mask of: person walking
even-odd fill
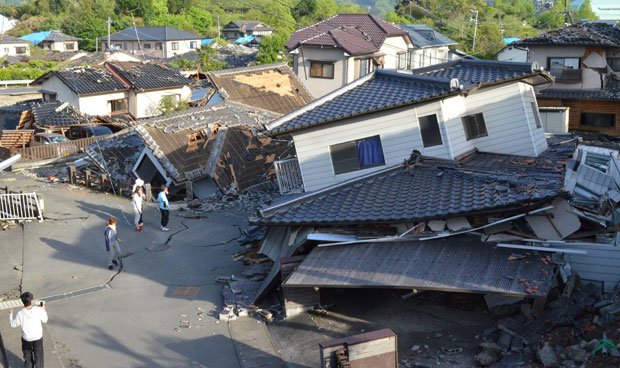
[[[137,179],[136,179],[134,184],[132,188],[132,201],[133,199],[133,195],[138,187],[140,187],[142,191],[142,200],[140,209],[140,213],[139,222],[137,225],[139,225],[141,229],[143,229],[143,201],[146,200],[146,187],[143,185],[145,184],[143,180],[139,178]]]
[[[167,226],[169,219],[169,215],[170,209],[169,202],[167,196],[168,192],[168,188],[166,185],[162,185],[161,190],[157,198],[159,205],[161,216],[161,230],[165,232],[171,230]]]
[[[119,265],[120,257],[121,250],[118,242],[118,238],[116,226],[117,222],[116,218],[110,217],[108,221],[108,224],[104,232],[106,249],[108,256],[109,261],[108,264],[108,269],[112,270],[114,265]]]
[[[33,294],[29,292],[25,292],[19,297],[25,307],[14,315],[12,308],[9,314],[10,325],[13,329],[21,326],[21,335],[22,349],[24,360],[24,367],[29,368],[44,368],[44,362],[43,335],[42,323],[47,323],[48,317],[45,306],[42,301],[40,306],[32,306]]]
[[[132,195],[132,203],[134,211],[134,223],[136,231],[143,232],[143,225],[142,221],[143,209],[143,202],[144,196],[143,191],[141,186],[136,186],[134,191]]]

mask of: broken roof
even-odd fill
[[[547,32],[538,36],[527,38],[512,44],[518,46],[528,46],[539,45],[550,46],[555,45],[570,46],[574,45],[587,46],[605,46],[620,47],[620,28],[614,24],[598,22],[586,22],[571,25],[567,27]]]
[[[70,36],[56,30],[49,31],[45,31],[33,33],[19,37],[25,40],[30,41],[36,45],[42,42],[57,42],[76,41],[80,41],[83,39],[76,37]]]
[[[293,33],[286,44],[286,48],[290,51],[297,48],[302,45],[325,47],[325,46],[341,48],[351,55],[370,53],[378,51],[387,37],[398,36],[404,36],[409,37],[407,32],[394,26],[383,20],[371,14],[337,14],[337,15],[307,27],[300,29]]]
[[[423,24],[401,24],[397,26],[406,31],[407,31],[413,42],[414,46],[420,48],[429,47],[446,46],[459,44],[430,27]]]
[[[81,113],[67,103],[64,103],[60,101],[52,101],[54,102],[32,103],[32,111],[34,119],[34,124],[40,127],[65,127],[83,124],[87,124],[92,120],[89,116]]]
[[[0,44],[26,44],[31,43],[30,41],[15,37],[8,35],[0,34]]]
[[[597,100],[620,101],[620,79],[611,74],[604,88],[599,90],[572,89],[550,88],[538,91],[538,97],[542,98],[565,99],[588,100]]]
[[[312,250],[284,283],[284,287],[344,287],[395,288],[460,292],[495,293],[518,296],[544,296],[549,292],[554,275],[553,265],[541,262],[539,255],[529,254],[517,261],[509,261],[512,249],[495,249],[490,245],[481,243],[479,239],[464,236],[454,239],[442,239],[423,241],[410,240],[406,241],[384,242],[317,247]]]
[[[75,93],[79,95],[97,94],[135,89],[139,90],[173,88],[191,84],[190,81],[172,69],[157,63],[129,62],[106,62],[102,65],[90,67],[76,67],[51,71],[36,79],[32,84],[36,85],[42,83],[53,76],[57,76],[65,85]]]
[[[119,132],[98,141],[88,146],[85,150],[89,157],[96,162],[97,165],[113,179],[128,182],[133,179],[132,170],[138,159],[145,144],[137,133],[132,129]]]
[[[242,125],[260,128],[267,122],[275,118],[276,114],[244,105],[230,102],[226,102],[198,108],[193,108],[163,116],[142,120],[136,127],[136,131],[142,138],[149,149],[160,162],[169,175],[177,182],[194,179],[207,175],[209,168],[210,147],[203,142],[191,147],[190,140],[191,134],[201,132],[208,137],[212,129],[217,130],[217,126],[233,126]]]
[[[314,99],[285,62],[281,63],[271,64],[223,70],[209,73],[209,78],[221,93],[226,96],[226,100],[237,102],[282,114],[288,113],[304,106]]]
[[[131,27],[113,34],[109,37],[111,41],[165,41],[188,40],[199,40],[204,37],[193,33],[180,30],[179,29],[165,26],[153,26],[151,27]],[[108,37],[101,37],[99,41],[106,41]]]
[[[527,205],[550,199],[561,194],[566,163],[576,147],[573,143],[556,144],[550,143],[550,148],[537,158],[489,153],[475,153],[459,161],[454,161],[425,158],[412,166],[393,167],[378,173],[333,186],[262,210],[262,218],[253,221],[260,224],[277,225],[320,225],[378,223],[402,223],[502,210],[520,209]]]
[[[541,70],[533,70],[532,64],[499,62],[461,59],[457,61],[436,65],[431,67],[414,70],[413,74],[380,69],[367,76],[360,79],[319,99],[305,107],[279,119],[270,125],[272,134],[282,134],[352,117],[443,98],[460,94],[465,91],[477,88],[481,85],[492,85],[517,80],[532,83],[542,81],[548,82],[554,80],[549,74]],[[452,85],[451,78],[462,77],[457,85]]]

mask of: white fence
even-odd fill
[[[0,80],[0,85],[5,87],[6,88],[9,86],[19,85],[23,85],[30,86],[30,84],[35,80]]]
[[[41,206],[36,193],[12,193],[10,194],[0,194],[0,220],[36,220],[43,221]]]
[[[284,194],[295,191],[303,191],[303,182],[299,165],[296,158],[283,160],[274,162],[276,176],[279,188],[281,194]]]

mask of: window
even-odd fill
[[[380,135],[374,136],[352,141],[342,143],[330,146],[330,152],[334,173],[336,175],[368,168],[385,165],[385,161],[381,143]]]
[[[162,50],[163,48],[163,47],[162,43],[155,43],[155,49],[158,50]]]
[[[462,117],[462,120],[467,140],[471,140],[477,138],[488,136],[485,121],[482,113],[475,114]]]
[[[356,65],[359,69],[358,74],[357,72],[358,77],[362,77],[370,73],[375,70],[375,63],[373,59],[369,58],[365,59],[359,59],[355,61]]]
[[[171,45],[172,50],[179,50],[179,43],[177,42],[172,42]]]
[[[190,49],[196,49],[197,45],[197,42],[195,41],[190,41]]]
[[[334,62],[324,61],[310,61],[310,77],[315,78],[319,78],[334,79]]]
[[[530,104],[531,104],[532,112],[534,116],[536,128],[541,128],[542,126],[539,112],[538,107],[535,101],[531,101]]]
[[[67,51],[71,51],[75,50],[75,46],[73,42],[68,42],[64,44],[66,52]]]
[[[419,123],[420,131],[422,138],[424,148],[440,145],[442,145],[442,140],[437,118],[435,114],[431,115],[425,116],[418,118]]]
[[[581,72],[579,69],[579,58],[548,58],[549,69],[550,73],[559,81],[570,82],[577,82],[581,81]]]
[[[143,49],[151,49],[151,44],[149,43],[144,43],[143,45]]]
[[[115,100],[111,100],[109,101],[110,107],[110,111],[113,113],[117,113],[126,112],[128,106],[127,99],[119,99]]]
[[[4,47],[4,53],[7,54],[11,51],[10,50],[8,47]]]
[[[597,113],[581,113],[581,125],[595,127],[606,128],[610,128],[615,127],[615,122],[616,118],[615,114]]]
[[[397,55],[397,69],[402,70],[407,69],[408,65],[407,61],[407,53],[405,52],[398,52]]]
[[[18,55],[22,55],[27,53],[27,47],[17,47],[15,48],[16,50],[16,54]]]

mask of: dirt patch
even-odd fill
[[[12,95],[1,95],[0,102],[0,106],[9,106],[19,102],[29,100],[41,98],[41,94],[40,93],[36,93],[34,94]]]

